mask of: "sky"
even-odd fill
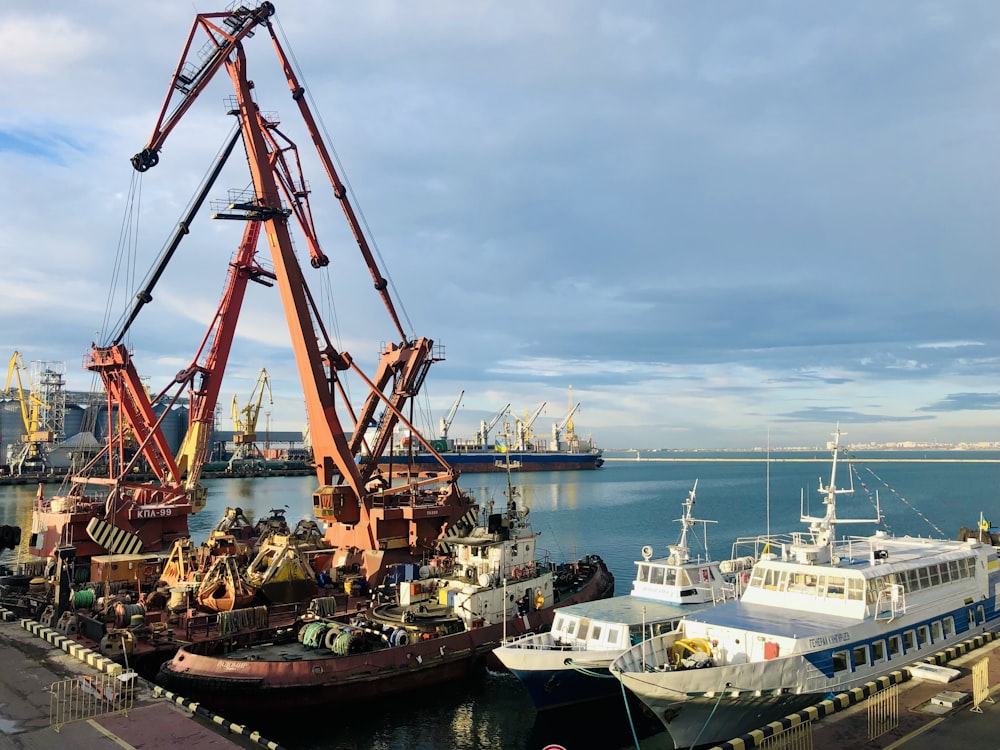
[[[543,437],[576,406],[574,430],[606,448],[723,448],[824,445],[839,422],[850,443],[1000,441],[1000,5],[994,2],[604,2],[596,0],[321,3],[277,0],[274,20],[385,275],[409,335],[431,337],[443,354],[426,379],[413,419],[429,437],[460,397],[449,436],[466,439],[509,404],[512,418],[540,411],[532,430]],[[139,176],[129,161],[148,141],[196,14],[223,11],[223,4],[88,3],[5,3],[0,12],[0,192],[6,215],[0,238],[0,356],[20,354],[24,362],[65,362],[67,387],[87,391],[96,383],[80,364],[92,341],[104,344],[172,234],[234,124],[225,107],[233,86],[222,71],[167,137],[158,166]],[[258,103],[299,147],[320,241],[332,264],[321,272],[305,267],[341,347],[371,375],[381,345],[396,336],[291,99],[268,35],[262,30],[243,44]],[[243,225],[213,220],[206,206],[195,220],[126,340],[153,392],[192,362],[220,298]],[[231,430],[231,402],[250,403],[262,367],[272,383],[264,407],[271,430],[299,430],[307,419],[278,291],[251,284],[220,398],[219,427]],[[208,198],[217,203],[250,184],[245,159],[237,151]]]

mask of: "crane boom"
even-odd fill
[[[383,559],[387,549],[432,550],[449,524],[457,523],[473,504],[457,487],[456,474],[432,448],[443,470],[408,476],[405,486],[372,489],[371,480],[398,424],[406,425],[419,441],[428,444],[404,416],[405,406],[415,398],[433,362],[439,361],[432,339],[406,335],[389,292],[389,285],[373,255],[309,107],[304,90],[271,24],[274,6],[265,1],[254,9],[238,6],[227,12],[197,14],[152,134],[145,147],[131,159],[134,168],[142,173],[159,162],[159,154],[168,136],[218,72],[225,69],[236,93],[230,113],[237,116],[247,156],[251,188],[216,218],[237,219],[258,225],[266,237],[273,267],[273,279],[278,289],[303,390],[318,485],[312,500],[317,517],[325,524],[328,545],[370,556],[357,559],[367,570]],[[373,378],[365,375],[349,353],[335,349],[292,245],[289,219],[293,218],[306,240],[313,269],[330,265],[317,240],[309,205],[307,181],[302,177],[294,143],[278,130],[276,122],[264,115],[254,98],[256,87],[250,78],[243,42],[261,28],[268,32],[292,96],[354,237],[398,338],[383,346]],[[357,411],[347,395],[344,379],[348,374],[360,377],[368,391]],[[194,50],[194,38],[202,32],[209,38],[202,54]],[[449,486],[431,492],[423,488],[444,482]]]
[[[447,439],[449,430],[464,395],[464,389],[463,389],[447,414],[440,422],[440,437],[443,439]]]

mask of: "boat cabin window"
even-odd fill
[[[907,652],[908,652],[914,649],[916,644],[915,639],[915,634],[913,630],[906,630],[903,635],[905,648]]]
[[[949,570],[947,563],[942,563],[937,566],[938,568],[938,574],[942,583],[946,583],[950,582],[951,578]]]
[[[825,596],[832,598],[844,599],[845,594],[845,578],[836,576],[820,576],[820,586],[821,592],[825,591]]]
[[[774,571],[770,569],[766,569],[759,567],[753,569],[749,583],[749,587],[757,588],[766,587],[765,578],[774,575]],[[771,588],[775,587],[772,584]]]
[[[868,648],[866,644],[854,647],[853,652],[853,660],[855,669],[869,665],[868,656]]]
[[[602,628],[600,624],[595,624],[590,632],[590,639],[596,641],[600,641],[602,633]]]
[[[889,639],[889,646],[890,658],[900,655],[902,651],[902,645],[900,635],[892,635]]]
[[[579,621],[575,620],[569,620],[566,625],[565,631],[568,635],[573,636],[575,635]]]
[[[645,564],[640,564],[637,575],[637,581],[642,582],[649,582],[649,572],[650,566]]]
[[[847,582],[848,586],[848,600],[860,601],[864,599],[864,581],[861,579],[850,578]]]
[[[664,567],[656,566],[651,568],[651,572],[650,583],[657,585],[663,585],[664,581]]]
[[[877,663],[885,660],[886,656],[885,646],[885,642],[881,640],[872,641],[871,648],[872,646],[872,659],[874,663]]]
[[[948,562],[949,574],[952,580],[957,580],[960,578],[958,561],[952,560]]]
[[[685,587],[693,585],[687,571],[683,569],[679,569],[677,572],[677,580],[676,585]]]
[[[955,624],[953,616],[946,616],[943,621],[943,625],[945,637],[949,637],[954,636],[955,632]]]
[[[848,655],[848,651],[842,651],[834,652],[832,659],[833,659],[833,665],[834,673],[844,672],[849,668]]]
[[[622,629],[617,626],[609,626],[607,633],[607,641],[609,645],[616,646],[620,646],[625,645],[621,642],[622,634]]]
[[[552,628],[553,631],[561,631],[565,630],[565,618],[560,615],[556,615]]]
[[[983,605],[978,605],[976,609],[976,615],[977,613],[976,621],[978,625],[982,625],[985,621],[985,611]]]
[[[927,626],[925,625],[919,627],[917,631],[918,647],[923,648],[928,644],[929,640],[929,631]]]
[[[677,573],[676,569],[668,568],[665,572],[665,584],[668,586],[673,586],[677,585]]]
[[[933,642],[938,642],[942,640],[942,625],[941,621],[934,621],[931,626],[931,634]]]
[[[588,620],[581,620],[579,626],[577,634],[577,638],[581,640],[585,640],[588,638],[589,628],[589,624],[590,624]]]

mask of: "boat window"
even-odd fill
[[[864,580],[852,578],[847,580],[848,586],[848,597],[850,600],[861,601],[864,597]]]
[[[921,587],[924,588],[931,586],[929,569],[926,566],[919,569],[920,581]]]
[[[844,672],[849,668],[848,658],[848,651],[842,651],[834,652],[832,656],[834,673]]]
[[[886,657],[885,642],[881,640],[872,641],[871,648],[872,646],[872,657],[874,664],[883,661]]]
[[[843,599],[845,591],[845,579],[842,577],[838,577],[830,576],[827,581],[826,596],[833,598]]]
[[[640,564],[639,569],[637,575],[637,581],[642,582],[649,582],[649,570],[650,566],[645,564]]]
[[[927,625],[923,625],[918,628],[917,633],[918,646],[921,648],[925,647],[929,641],[929,633]]]
[[[581,640],[585,640],[588,638],[589,626],[589,620],[581,620],[577,636]]]
[[[764,586],[765,572],[769,575],[774,572],[770,570],[766,571],[760,568],[752,570],[749,586],[758,588]]]
[[[953,616],[948,616],[943,619],[944,633],[946,637],[952,637],[955,633],[955,624]]]
[[[669,586],[673,586],[677,585],[677,573],[675,569],[670,568],[666,570],[665,581],[665,585]]]
[[[614,626],[609,626],[608,629],[606,638],[609,645],[616,646],[622,645],[621,640],[622,631],[620,627]]]
[[[929,574],[930,580],[930,585],[935,586],[940,585],[941,579],[938,566],[936,565],[932,565],[927,568]]]
[[[903,635],[904,641],[904,645],[907,652],[908,652],[914,649],[916,644],[915,641],[915,634],[913,630],[906,630]]]
[[[889,648],[890,658],[900,655],[902,651],[902,645],[900,635],[893,635],[889,637]]]
[[[934,621],[931,626],[932,641],[939,642],[942,638],[942,626],[941,621]]]
[[[602,628],[600,624],[596,624],[592,627],[589,638],[595,641],[600,641],[602,633]]]
[[[681,586],[690,586],[692,585],[689,577],[687,571],[683,569],[679,569],[677,572],[677,581],[676,585]]]
[[[770,590],[776,590],[778,586],[780,575],[780,571],[773,568],[770,568],[765,571],[764,588]]]
[[[947,563],[948,565],[950,576],[952,580],[957,580],[962,577],[960,573],[958,561],[952,560]]]
[[[789,582],[789,571],[783,569],[780,573],[778,584],[778,590],[783,591],[787,590]]]
[[[938,569],[941,582],[946,583],[950,582],[951,578],[949,568],[946,563],[942,563],[938,565]]]
[[[565,632],[570,636],[574,636],[576,632],[578,621],[576,620],[569,620],[565,629]]]
[[[976,609],[977,617],[976,624],[982,625],[985,621],[985,611],[983,605],[978,605]]]
[[[561,615],[556,615],[553,625],[552,630],[555,631],[560,631],[564,630],[565,626],[565,618]]]
[[[663,585],[664,581],[664,571],[663,567],[657,566],[651,567],[651,572],[650,583],[657,585]]]
[[[906,581],[905,583],[906,591],[911,592],[919,591],[919,577],[916,570],[911,569],[911,570],[906,571]]]
[[[864,666],[868,666],[869,663],[868,658],[868,647],[865,645],[861,645],[854,647],[853,654],[854,668],[857,669]]]

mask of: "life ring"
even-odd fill
[[[514,567],[511,571],[511,575],[514,580],[520,580],[523,576],[523,572],[521,567]]]
[[[144,577],[149,578],[154,574],[154,567],[150,565],[146,565],[143,570]]]

